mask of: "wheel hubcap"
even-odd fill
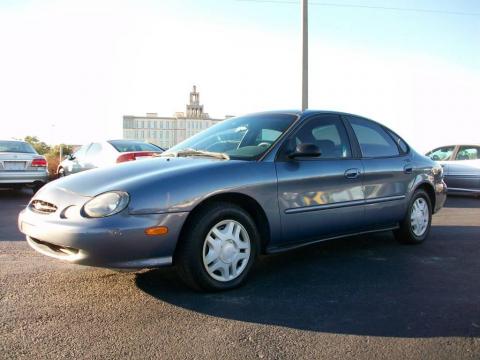
[[[411,215],[411,228],[413,233],[417,236],[422,236],[425,232],[427,230],[429,218],[429,209],[425,199],[419,198],[414,201],[412,208]]]
[[[250,257],[251,247],[249,236],[246,230],[242,224],[234,220],[223,220],[212,227],[206,236],[203,247],[203,263],[208,274],[214,279],[223,282],[232,280],[240,276],[247,266]]]

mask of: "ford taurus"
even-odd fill
[[[416,244],[423,242],[429,234],[432,215],[444,205],[446,190],[441,166],[415,151],[394,132],[378,123],[355,115],[325,111],[288,111],[261,113],[228,119],[186,140],[153,159],[131,162],[78,174],[54,181],[43,187],[19,215],[19,226],[31,247],[43,254],[77,264],[113,268],[146,268],[175,265],[184,281],[194,289],[210,291],[230,289],[243,283],[258,255],[275,253],[314,243],[351,235],[392,230],[401,243]]]

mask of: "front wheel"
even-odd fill
[[[427,193],[423,190],[420,189],[415,191],[410,201],[406,216],[400,225],[400,228],[395,233],[396,238],[399,242],[407,244],[418,244],[424,241],[428,236],[431,227],[432,207],[430,199]]]
[[[175,261],[180,275],[184,282],[195,290],[212,291],[226,290],[234,288],[242,284],[245,280],[256,258],[259,241],[259,235],[254,222],[249,214],[240,207],[233,204],[219,202],[202,209],[190,220],[180,241]]]
[[[58,172],[57,173],[57,177],[59,178],[64,177],[66,176],[64,168],[59,168]]]

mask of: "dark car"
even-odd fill
[[[443,168],[445,181],[448,188],[448,193],[469,194],[480,196],[480,145],[450,145],[437,148],[428,152],[426,155],[435,161],[439,162]]]
[[[82,146],[73,154],[69,156],[59,164],[57,171],[58,177],[61,177],[91,169],[108,166],[113,164],[147,158],[161,154],[164,150],[156,145],[139,140],[123,140],[112,140],[90,143]]]
[[[275,253],[306,245],[350,235],[393,230],[399,242],[413,244],[423,243],[429,233],[432,215],[443,206],[447,194],[441,166],[410,148],[397,134],[378,123],[355,115],[324,111],[257,113],[226,120],[186,140],[155,158],[90,171],[54,181],[40,190],[19,217],[19,226],[32,247],[43,254],[77,264],[115,268],[149,268],[175,264],[185,282],[194,288],[204,290],[220,290],[233,288],[244,281],[258,254]]]

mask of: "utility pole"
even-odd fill
[[[302,112],[308,108],[308,0],[302,0],[302,53]]]

